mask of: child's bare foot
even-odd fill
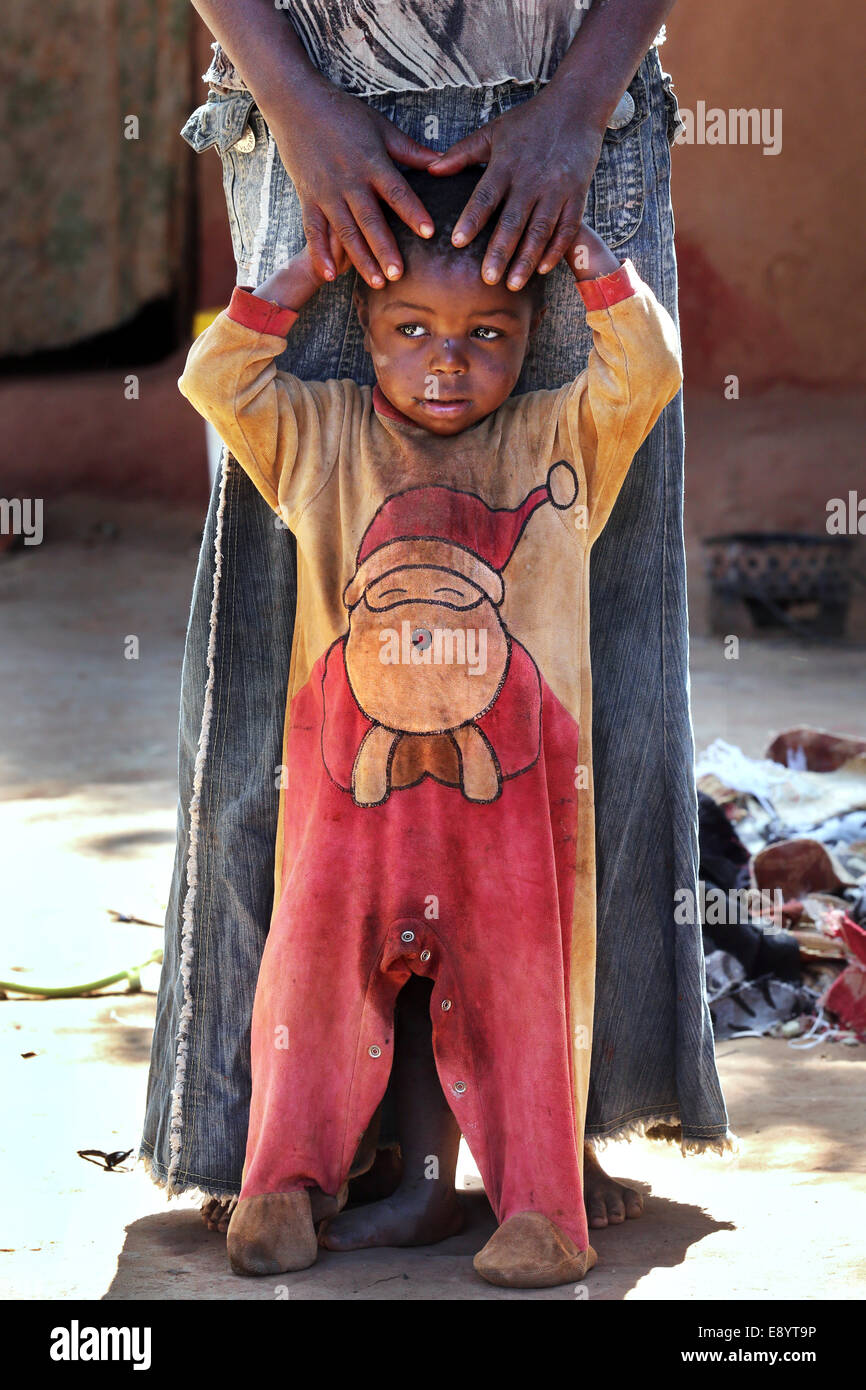
[[[638,1218],[643,1214],[643,1197],[638,1191],[616,1181],[604,1172],[591,1146],[585,1144],[584,1155],[584,1197],[589,1227],[596,1229]]]
[[[306,1190],[287,1193],[262,1194],[240,1199],[230,1221],[227,1237],[227,1250],[233,1273],[241,1275],[268,1275],[301,1270],[313,1265],[317,1256],[317,1245],[309,1194]]]
[[[572,1239],[541,1212],[527,1211],[509,1218],[501,1225],[474,1259],[474,1268],[489,1283],[503,1287],[526,1288],[547,1288],[581,1279],[597,1263],[597,1255],[590,1245],[583,1252],[577,1248]]]
[[[319,1232],[319,1245],[334,1251],[344,1251],[381,1246],[407,1247],[437,1243],[459,1233],[464,1223],[464,1214],[453,1186],[449,1190],[439,1181],[430,1181],[422,1187],[416,1185],[399,1188],[388,1198],[349,1210],[324,1223]]]

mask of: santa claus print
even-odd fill
[[[539,756],[541,720],[541,681],[530,653],[508,632],[499,612],[505,595],[504,570],[534,512],[545,503],[564,510],[575,502],[579,480],[569,463],[553,464],[545,481],[514,508],[492,508],[478,495],[443,486],[419,486],[388,497],[378,509],[361,542],[354,575],[343,593],[350,627],[328,652],[323,675],[324,715],[321,752],[331,777],[361,806],[381,806],[394,791],[411,787],[427,777],[457,789],[471,802],[491,802],[501,796],[504,782],[531,767]]]

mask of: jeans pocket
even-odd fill
[[[592,226],[611,248],[617,247],[634,235],[642,220],[645,196],[645,184],[642,128],[650,113],[649,99],[644,63],[627,89],[634,103],[634,111],[630,119],[618,129],[607,128],[592,185]]]
[[[260,218],[262,183],[267,175],[269,138],[265,121],[249,91],[222,92],[211,88],[206,103],[191,113],[180,134],[197,153],[215,147],[222,163],[223,185],[234,254],[241,277],[245,283],[251,268],[251,256]]]
[[[215,145],[220,155],[224,155],[231,147],[244,138],[254,100],[251,93],[244,91],[222,93],[211,88],[206,102],[190,115],[180,132],[184,140],[198,153]]]
[[[271,152],[271,142],[266,122],[258,109],[252,106],[244,132],[225,149],[220,151],[223,171],[223,185],[234,252],[239,271],[249,274],[254,246],[262,215],[262,188],[273,162],[279,159],[275,149]],[[265,201],[265,216],[269,215],[270,198]]]

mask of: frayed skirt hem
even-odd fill
[[[586,1134],[586,1142],[595,1150],[603,1150],[609,1143],[629,1141],[639,1138],[647,1138],[654,1141],[678,1144],[683,1155],[713,1152],[720,1156],[740,1153],[741,1141],[729,1128],[725,1132],[704,1136],[692,1133],[684,1136],[679,1114],[672,1112],[638,1117],[624,1121],[609,1131],[602,1134]]]
[[[227,1188],[200,1178],[196,1181],[173,1178],[170,1184],[165,1173],[147,1152],[140,1152],[137,1156],[137,1161],[141,1164],[154,1185],[165,1190],[167,1199],[183,1195],[201,1201],[212,1199],[223,1201],[237,1200],[241,1187]]]

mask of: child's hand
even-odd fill
[[[621,263],[603,240],[587,223],[583,222],[580,227],[577,238],[572,247],[565,253],[565,259],[578,281],[597,278],[608,274],[619,269]]]
[[[318,274],[309,246],[305,245],[303,249],[253,291],[254,296],[279,303],[283,307],[299,310],[327,281],[326,277]],[[333,231],[329,228],[330,253],[339,276],[352,266],[342,243]]]
[[[351,261],[344,245],[335,231],[329,227],[329,241],[332,257],[335,262],[337,277],[353,268]]]
[[[297,258],[301,263],[318,290],[330,280],[335,279],[347,271],[352,269],[352,263],[342,242],[336,232],[329,225],[327,231],[330,254],[336,270],[336,276],[321,275],[318,273],[310,246],[307,243]]]

